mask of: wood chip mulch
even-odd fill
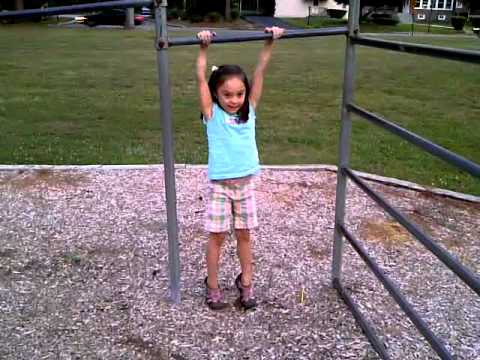
[[[377,355],[348,310],[331,286],[331,266],[336,174],[328,171],[300,171],[264,170],[257,180],[260,227],[254,232],[255,284],[259,305],[258,310],[244,313],[233,307],[221,313],[212,312],[204,305],[205,247],[207,237],[203,225],[207,187],[205,169],[184,168],[176,171],[182,290],[182,302],[176,305],[168,300],[168,256],[163,171],[159,168],[143,170],[66,170],[0,171],[0,359],[378,359]],[[349,184],[347,219],[348,228],[360,238],[371,255],[402,290],[404,295],[457,359],[480,359],[480,298],[353,184]],[[380,193],[478,275],[480,271],[480,205],[375,183],[370,183]],[[436,359],[436,355],[350,246],[344,246],[343,284],[376,328],[392,359]],[[234,238],[230,238],[223,249],[220,279],[228,300],[233,304],[237,295],[233,282],[239,270]]]

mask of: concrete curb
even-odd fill
[[[136,170],[163,169],[163,164],[144,165],[139,164],[137,165],[0,165],[0,172],[13,171],[27,171],[44,170],[67,171],[84,171],[95,170],[99,171],[106,170]],[[364,179],[411,190],[430,193],[465,201],[480,203],[480,197],[439,188],[427,187],[411,182],[367,173],[363,172],[355,171],[357,175]],[[263,169],[286,171],[324,171],[337,172],[337,166],[334,165],[309,164],[305,165],[262,165]],[[175,169],[206,169],[208,165],[176,164]]]

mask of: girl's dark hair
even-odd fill
[[[237,65],[221,65],[217,70],[213,71],[210,77],[208,84],[213,101],[221,107],[218,101],[217,95],[217,90],[228,78],[233,77],[237,77],[244,83],[246,91],[245,96],[245,100],[242,106],[239,111],[239,122],[244,123],[248,121],[250,104],[249,105],[250,85],[247,76],[241,67]]]

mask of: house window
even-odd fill
[[[418,14],[417,17],[418,20],[424,20],[426,19],[426,15],[424,14]]]
[[[313,6],[319,6],[319,0],[314,0],[313,2]]]
[[[416,8],[424,9],[428,9],[430,6],[430,0],[416,0],[415,7]],[[436,0],[431,0],[434,1]]]
[[[453,8],[453,1],[451,0],[432,0],[432,9],[439,10],[452,10]]]
[[[451,0],[416,0],[415,3],[415,8],[420,9],[445,10],[452,10],[453,8],[453,1]],[[462,4],[459,2],[457,2],[457,8],[459,8],[458,4]]]
[[[446,21],[446,15],[438,15],[438,20],[441,21]]]

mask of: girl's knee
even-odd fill
[[[236,229],[235,232],[237,240],[238,241],[250,242],[250,231],[247,229]]]
[[[223,243],[225,239],[226,235],[226,233],[215,233],[211,232],[210,235],[210,242],[218,246],[221,246]]]

